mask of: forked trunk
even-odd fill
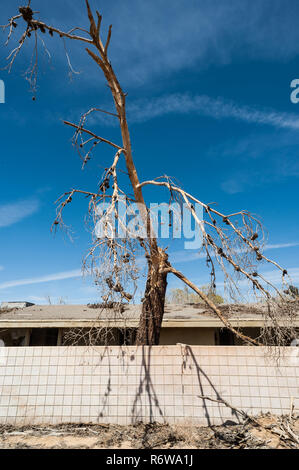
[[[142,311],[138,328],[136,341],[136,345],[159,345],[161,327],[163,318],[167,283],[167,273],[164,268],[167,260],[167,255],[163,252],[159,250],[161,256],[158,262],[153,262],[151,258],[148,262],[148,274],[144,298],[142,306]]]

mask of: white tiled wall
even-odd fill
[[[276,414],[289,413],[292,400],[298,408],[298,381],[299,348],[286,347],[278,363],[267,355],[268,350],[260,347],[185,346],[134,347],[38,347],[0,348],[0,424],[33,424],[71,422],[81,422],[129,424],[138,421],[153,421],[174,423],[217,424],[230,420],[237,422],[237,418],[227,406],[199,397],[204,395],[214,399],[224,399],[232,405],[254,414],[270,411]]]

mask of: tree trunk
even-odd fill
[[[144,298],[142,306],[142,311],[137,332],[136,345],[159,345],[160,333],[164,312],[165,299],[167,284],[167,270],[166,272],[167,255],[162,249],[158,248],[158,255],[152,255],[148,262],[148,274]]]

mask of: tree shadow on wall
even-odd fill
[[[206,419],[209,427],[213,428],[213,426],[209,412],[209,408],[206,404],[210,401],[217,403],[220,416],[221,414],[221,407],[225,406],[230,408],[233,419],[234,417],[240,425],[241,420],[240,419],[239,413],[224,400],[219,392],[208,376],[200,366],[192,350],[191,346],[187,345],[181,345],[185,348],[182,354],[183,359],[182,366],[182,372],[187,369],[189,357],[196,370],[197,378],[200,393],[201,394],[197,396],[202,399]],[[204,388],[203,379],[205,379],[207,383],[212,389],[215,395],[214,397],[206,396],[204,392]],[[238,424],[233,421],[228,420],[222,424]]]
[[[164,423],[165,422],[165,418],[157,396],[151,376],[151,346],[141,346],[142,350],[142,357],[139,378],[139,383],[132,407],[132,423],[143,421],[145,408],[147,408],[149,416],[146,416],[148,423],[154,423],[157,419],[157,413]]]
[[[146,421],[153,423],[157,421],[157,415],[165,422],[163,411],[160,405],[151,377],[150,369],[151,367],[151,347],[141,346],[142,354],[139,377],[139,381],[132,406],[130,419],[133,424],[144,421],[144,417],[146,413]],[[104,351],[101,355],[101,362],[106,355],[108,363],[108,376],[103,396],[101,409],[98,415],[98,422],[103,418],[108,415],[107,412],[109,404],[109,400],[112,390],[112,382],[111,377],[112,373],[111,368],[111,361],[109,351],[109,347],[105,347]],[[124,370],[127,365],[126,375],[130,375],[130,364],[126,364],[125,356],[129,353],[121,348],[121,352],[119,358],[120,364]],[[136,358],[135,354],[131,353],[129,356],[130,362]],[[118,384],[118,388],[122,385]]]
[[[140,368],[139,377],[129,418],[132,424],[143,422],[151,424],[157,422],[168,423],[159,400],[151,374],[152,362],[152,346],[140,346],[141,350],[141,363],[137,362]],[[180,370],[182,381],[182,395],[184,395],[184,373],[189,368],[195,367],[198,386],[198,393],[197,397],[201,399],[205,417],[209,427],[213,428],[213,424],[209,409],[208,402],[213,401],[217,403],[220,417],[223,406],[230,408],[231,415],[237,422],[228,420],[223,424],[241,424],[240,412],[232,407],[222,398],[221,394],[206,373],[199,364],[197,359],[193,352],[192,347],[188,345],[181,345],[182,349],[182,364],[177,366]],[[102,408],[98,416],[98,422],[105,416],[109,416],[108,408],[110,395],[112,390],[111,377],[111,364],[109,354],[109,348],[106,347],[101,359],[106,355],[108,356],[108,368],[109,372],[106,385],[106,389],[103,397]],[[127,355],[131,362],[137,358],[133,351],[125,350],[121,347],[120,364],[123,368],[127,367],[124,371],[127,376],[131,375],[136,376],[130,370],[130,364],[124,359]],[[209,385],[209,396],[205,395],[205,387]],[[118,383],[118,387],[122,386]]]

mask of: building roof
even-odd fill
[[[24,301],[10,301],[8,302],[1,302],[0,306],[0,310],[3,309],[19,308],[23,308],[34,305],[35,304],[30,302]]]
[[[122,311],[111,308],[103,308],[98,306],[82,305],[33,305],[23,308],[0,309],[0,328],[32,328],[51,327],[56,328],[61,327],[65,328],[76,327],[107,326],[114,327],[137,327],[141,311],[141,305],[127,305],[123,306]],[[223,327],[221,320],[216,316],[212,310],[207,308],[201,304],[189,304],[185,305],[171,304],[165,305],[165,312],[162,327]],[[219,307],[223,314],[229,319],[231,324],[236,327],[259,327],[263,326],[266,307],[260,304],[222,304]],[[299,327],[299,303],[293,303],[298,309],[296,316],[295,326]]]

